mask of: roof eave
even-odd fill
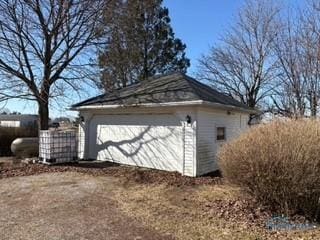
[[[117,104],[109,105],[105,104],[93,105],[81,106],[75,107],[71,107],[70,110],[77,111],[84,110],[103,109],[114,109],[119,108],[138,107],[161,107],[180,106],[185,106],[200,105],[204,102],[201,100],[195,100],[193,101],[186,101],[176,102],[156,103],[144,103],[127,105],[123,104]]]
[[[252,114],[258,114],[262,112],[256,109],[252,109],[250,108],[240,107],[231,105],[216,103],[211,102],[207,101],[203,101],[203,105],[210,107],[213,107],[219,109],[225,109],[229,110],[238,111],[244,112]]]
[[[250,113],[259,113],[259,111],[254,109],[251,109],[243,108],[235,106],[216,103],[200,100],[194,100],[192,101],[171,102],[163,103],[145,103],[129,105],[120,104],[114,105],[101,104],[97,105],[89,105],[85,106],[71,107],[70,110],[74,111],[89,110],[110,109],[126,108],[133,107],[165,107],[186,106],[202,106],[213,107],[219,109],[225,109]]]

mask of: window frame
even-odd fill
[[[222,141],[226,141],[227,137],[226,131],[226,127],[224,126],[217,126],[216,129],[216,141],[220,142]],[[219,134],[218,136],[219,130],[220,129],[224,130],[223,131],[223,138],[219,139]]]

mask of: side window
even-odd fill
[[[217,127],[216,132],[217,134],[216,139],[219,140],[226,140],[226,131],[225,127]]]

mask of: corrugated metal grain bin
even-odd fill
[[[63,131],[55,130],[46,130],[40,131],[39,138],[39,158],[42,163],[50,164],[59,163],[73,162],[77,161],[77,133],[73,130],[67,130]]]

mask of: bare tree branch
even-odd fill
[[[235,98],[252,108],[261,107],[264,99],[270,96],[273,87],[272,83],[277,74],[276,70],[276,61],[273,56],[272,49],[273,43],[278,33],[280,27],[278,17],[280,10],[276,5],[269,1],[247,1],[239,14],[236,22],[224,36],[220,44],[211,48],[209,54],[205,55],[199,60],[198,77],[203,80],[209,82],[218,89]]]
[[[89,59],[85,52],[97,45],[98,25],[103,10],[108,2],[101,0],[52,0],[48,1],[34,0],[0,0],[0,72],[4,77],[0,83],[1,94],[0,92],[0,100],[4,101],[11,98],[16,98],[36,101],[39,107],[40,123],[40,127],[45,130],[48,126],[49,104],[50,99],[66,94],[66,89],[75,91],[79,91],[85,82],[91,80],[79,74],[85,72],[76,70],[81,64],[83,68],[89,67],[90,57]],[[74,64],[77,59],[78,63]]]

